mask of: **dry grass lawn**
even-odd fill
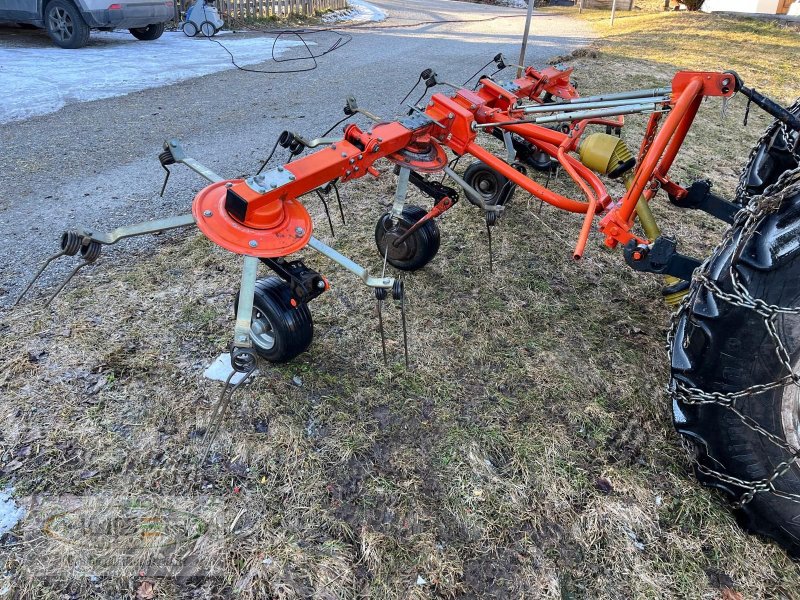
[[[148,548],[79,547],[20,528],[3,538],[4,576],[11,594],[21,598],[451,598],[799,598],[800,571],[778,547],[741,532],[719,495],[698,486],[672,424],[665,388],[669,376],[664,345],[669,318],[656,278],[627,270],[620,253],[606,250],[595,233],[581,263],[569,259],[581,220],[518,194],[495,230],[495,273],[489,273],[484,222],[465,202],[442,217],[442,250],[429,267],[407,278],[412,370],[403,369],[398,309],[387,307],[390,365],[382,365],[373,296],[347,273],[307,251],[303,258],[329,276],[333,289],[312,303],[316,332],[310,351],[286,366],[268,366],[236,395],[208,465],[196,467],[203,449],[199,439],[221,387],[202,378],[202,370],[230,340],[239,261],[193,232],[159,236],[155,255],[108,256],[43,312],[40,299],[0,315],[1,473],[21,499],[69,495],[111,498],[104,516],[128,515],[133,498],[194,508],[209,524],[176,545],[182,561],[196,566],[177,577],[148,566]],[[704,15],[641,13],[620,16],[612,32],[591,12],[602,35],[599,57],[572,60],[582,94],[665,84],[677,68],[731,68],[785,102],[798,94],[795,63],[800,43],[796,33],[773,25]],[[768,119],[754,112],[748,129],[740,127],[744,102],[736,98],[723,122],[718,101],[706,102],[674,173],[680,182],[710,176],[721,193],[732,193],[740,167]],[[348,224],[331,239],[318,200],[307,201],[321,238],[374,269],[380,265],[371,236],[375,223],[392,194],[393,177],[385,164],[381,179],[343,187]],[[657,203],[656,216],[687,252],[704,255],[723,231],[719,223]],[[632,118],[623,137],[637,148],[645,118]],[[563,192],[576,193],[563,176],[554,185]],[[40,562],[53,563],[43,578]]]

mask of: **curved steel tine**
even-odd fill
[[[409,359],[408,341],[407,328],[405,308],[405,296],[404,289],[400,299],[401,316],[403,335],[403,340],[405,360],[405,365],[407,370],[410,368]]]
[[[329,225],[332,237],[335,237],[334,226],[333,228],[332,222],[327,203],[323,194],[320,190],[316,190],[317,195],[323,204],[326,215]]]
[[[488,245],[489,263],[490,273],[493,273],[493,265],[492,242],[492,235],[491,226],[487,222],[487,231]]]
[[[13,305],[13,306],[17,306],[22,299],[42,274],[50,263],[54,260],[68,253],[64,250],[63,250],[49,257],[42,265],[23,291],[17,298]]]
[[[237,390],[252,374],[256,370],[255,366],[246,372],[243,378],[231,387],[230,383],[234,375],[240,372],[233,370],[229,375],[225,382],[220,398],[216,404],[212,415],[210,424],[203,438],[203,443],[207,445],[199,464],[202,465],[205,461],[215,440],[220,428],[223,417],[226,412],[234,394]]]
[[[166,172],[165,178],[160,192],[159,196],[163,198],[165,190],[167,186],[169,178],[170,178],[171,172],[166,166],[162,164],[162,167]]]
[[[346,225],[346,222],[340,195],[337,185],[334,182],[333,186],[332,186],[336,197],[343,225]]]
[[[382,309],[383,304],[383,300],[379,298],[377,300],[377,310],[378,314],[380,335],[382,347],[382,353],[385,366],[389,364],[388,363],[386,348],[386,344],[384,327]]]
[[[44,305],[44,308],[47,308],[55,298],[66,286],[68,284],[81,268],[93,263],[95,261],[84,261],[76,266],[65,280],[52,295],[47,301]]]

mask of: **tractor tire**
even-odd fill
[[[800,132],[793,131],[776,119],[766,130],[754,148],[742,172],[736,194],[735,202],[742,206],[746,206],[753,197],[763,194],[769,185],[775,183],[781,174],[796,169],[800,166]],[[800,115],[800,98],[788,110],[796,115]]]
[[[303,303],[292,306],[292,295],[288,284],[277,276],[259,279],[256,283],[250,337],[257,355],[268,362],[277,363],[288,362],[309,348],[313,338],[313,321],[308,305]],[[238,293],[234,305],[234,315],[238,307]]]
[[[133,28],[128,30],[136,39],[143,41],[152,41],[161,37],[165,30],[165,23],[158,23],[156,24],[152,24],[142,28]]]
[[[87,45],[90,35],[90,29],[77,8],[70,0],[51,0],[44,9],[44,21],[46,30],[49,36],[56,45],[66,49],[77,49]]]
[[[800,455],[800,378],[793,374],[800,370],[800,316],[797,308],[781,311],[775,307],[800,307],[800,179],[800,168],[763,183],[768,194],[752,199],[749,212],[742,211],[720,245],[696,273],[689,294],[674,317],[670,343],[672,408],[675,427],[694,450],[695,472],[701,484],[722,490],[733,503],[737,520],[744,529],[776,540],[792,557],[800,557],[800,467],[795,461]]]
[[[394,246],[393,242],[397,239],[428,212],[417,206],[409,205],[404,207],[400,217],[395,225],[389,212],[381,217],[376,225],[375,234],[375,241],[381,257],[386,256],[387,262],[396,268],[405,271],[414,271],[422,268],[433,259],[438,252],[440,245],[440,231],[435,221],[431,219],[422,225],[401,244]]]

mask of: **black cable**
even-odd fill
[[[301,29],[265,30],[267,32],[277,34],[272,43],[271,50],[271,60],[277,64],[302,60],[311,60],[313,65],[303,68],[284,70],[271,70],[243,67],[237,63],[233,54],[223,43],[206,35],[208,40],[218,44],[229,55],[231,62],[237,69],[245,72],[269,74],[300,73],[315,70],[318,66],[317,59],[330,53],[344,46],[352,40],[352,36],[348,34],[337,32],[334,28],[317,29],[303,28]],[[308,55],[283,59],[279,59],[275,54],[276,45],[284,35],[294,35],[303,45]],[[315,55],[311,50],[303,35],[313,35],[322,32],[333,32],[339,36],[336,40],[327,50]],[[208,21],[206,9],[206,0],[198,0],[202,5],[205,21]]]
[[[208,39],[223,48],[230,57],[232,63],[237,69],[245,72],[269,74],[294,73],[300,73],[315,70],[318,66],[316,59],[324,56],[348,44],[352,39],[351,35],[341,32],[342,29],[357,29],[361,30],[376,29],[389,29],[406,28],[434,24],[475,23],[488,22],[504,19],[520,18],[524,15],[499,15],[483,19],[451,19],[432,21],[421,21],[413,23],[393,25],[371,26],[365,23],[359,23],[333,28],[280,29],[276,30],[264,29],[253,29],[247,30],[273,34],[277,34],[273,42],[271,50],[271,60],[276,63],[291,62],[301,60],[311,60],[314,64],[305,68],[285,70],[277,70],[255,69],[242,66],[236,63],[235,57],[223,43],[209,36]],[[298,38],[303,44],[309,56],[296,57],[285,59],[278,59],[275,55],[275,49],[277,42],[285,35],[292,35]],[[326,51],[316,55],[312,52],[303,36],[331,32],[340,36]],[[202,5],[205,17],[205,0],[198,0]]]

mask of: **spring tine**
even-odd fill
[[[63,250],[49,257],[42,265],[38,271],[28,284],[26,287],[13,304],[13,306],[17,306],[22,299],[42,274],[49,264],[54,260],[66,254],[66,251]]]
[[[337,201],[343,225],[346,225],[346,222],[340,195],[337,186],[334,182],[332,185]]]
[[[492,236],[491,227],[487,222],[488,249],[490,273],[493,273],[493,266],[492,243]]]
[[[409,363],[408,337],[407,332],[407,326],[405,308],[404,292],[401,296],[400,301],[401,316],[403,335],[404,352],[405,358],[405,365],[407,370],[410,368]]]
[[[90,264],[95,261],[87,261],[85,260],[77,265],[63,282],[47,301],[44,305],[44,308],[47,308],[55,298],[66,286],[72,279],[77,273],[80,269]]]
[[[332,222],[327,203],[325,199],[323,194],[318,190],[316,192],[319,198],[323,204],[326,215],[329,225],[332,237],[335,237],[334,226],[333,228]]]
[[[256,370],[253,366],[244,376],[240,381],[231,386],[230,382],[233,377],[238,371],[232,370],[225,382],[222,392],[218,401],[215,406],[208,429],[203,438],[203,443],[206,444],[205,450],[199,464],[202,465],[205,461],[219,431],[220,425],[234,394],[237,390],[251,375]]]
[[[386,348],[386,343],[382,311],[383,303],[383,299],[377,299],[377,310],[378,314],[380,335],[381,339],[383,360],[385,365],[388,365],[387,353]]]
[[[162,197],[163,198],[166,187],[171,173],[169,169],[166,166],[162,165],[162,168],[166,171],[166,175],[160,192],[160,197]]]

